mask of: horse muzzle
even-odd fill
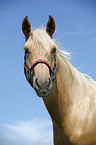
[[[36,79],[34,75],[33,80],[33,88],[34,88],[36,92],[39,97],[45,97],[49,96],[52,86],[52,79],[50,78],[46,79],[42,77],[43,78],[37,79]]]

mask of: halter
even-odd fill
[[[33,77],[35,75],[34,72],[34,67],[40,63],[44,63],[44,64],[48,66],[46,67],[48,67],[50,71],[50,75],[52,79],[52,81],[53,83],[56,78],[55,71],[56,73],[56,57],[54,57],[54,68],[52,68],[50,64],[45,60],[40,59],[36,61],[35,60],[35,64],[34,62],[30,68],[29,69],[26,65],[26,62],[24,62],[24,71],[28,81],[32,86],[31,79],[31,75]]]

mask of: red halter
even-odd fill
[[[29,69],[26,65],[26,62],[24,62],[24,70],[26,76],[27,74],[28,78],[27,78],[29,83],[32,85],[31,80],[31,76],[34,76],[34,68],[37,64],[41,63],[45,63],[43,64],[47,65],[48,69],[49,67],[51,77],[52,79],[52,81],[53,83],[56,77],[55,73],[56,71],[56,59],[54,56],[54,68],[52,68],[50,64],[46,61],[41,59],[37,60],[35,63],[34,62],[30,68]]]

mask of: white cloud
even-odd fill
[[[0,135],[0,145],[46,145],[44,144],[48,145],[50,145],[48,144],[53,145],[52,129],[52,125],[50,120],[34,119],[30,121],[23,121],[15,122],[11,124],[1,124],[0,127],[1,128]]]

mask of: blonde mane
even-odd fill
[[[78,80],[80,84],[80,86],[82,86],[82,82],[84,82],[86,84],[86,88],[88,85],[92,85],[90,86],[94,88],[96,87],[96,81],[94,81],[91,77],[86,74],[82,73],[72,66],[72,65],[69,60],[70,60],[71,56],[71,55],[68,51],[64,50],[61,50],[59,47],[59,43],[54,40],[56,39],[51,39],[47,33],[46,34],[45,28],[42,27],[38,28],[32,31],[31,34],[32,38],[35,42],[40,44],[45,49],[45,51],[46,49],[49,54],[50,50],[48,50],[52,48],[52,46],[55,46],[57,50],[57,52],[62,59],[68,66],[69,67],[73,77],[73,73],[75,75]]]
[[[58,47],[57,52],[61,57],[63,61],[67,64],[70,69],[71,73],[72,71],[72,75],[75,74],[75,75],[79,81],[80,85],[81,86],[82,86],[82,82],[85,82],[86,84],[86,88],[87,86],[87,85],[91,85],[91,88],[92,86],[95,90],[96,88],[96,81],[95,81],[88,75],[81,72],[74,67],[72,65],[69,60],[70,60],[70,53],[66,51],[62,50],[61,51]]]

